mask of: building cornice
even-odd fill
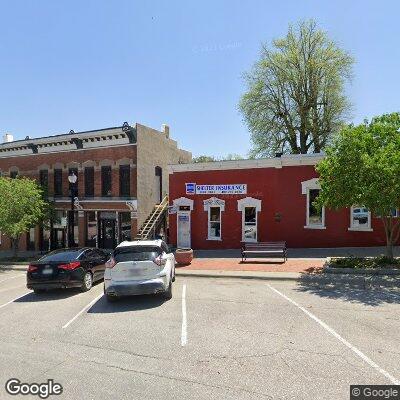
[[[181,172],[200,171],[223,170],[251,169],[258,168],[280,168],[290,166],[315,165],[324,158],[324,153],[315,153],[311,154],[281,155],[281,157],[258,159],[235,160],[229,161],[222,161],[201,163],[179,164],[169,165],[169,173]]]

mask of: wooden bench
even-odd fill
[[[279,242],[264,242],[252,243],[246,242],[242,243],[241,256],[242,254],[242,262],[246,261],[247,258],[260,257],[266,257],[264,258],[273,257],[282,257],[286,263],[287,257],[287,253],[286,242],[281,241]]]

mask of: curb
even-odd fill
[[[204,272],[182,272],[176,271],[176,276],[184,277],[203,278],[223,278],[236,279],[259,280],[284,281],[298,281],[300,278],[300,274],[296,274],[296,276],[292,276],[272,275],[267,275],[251,274],[253,275],[245,274],[238,274],[226,273]]]

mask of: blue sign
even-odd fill
[[[186,194],[196,194],[196,184],[194,183],[186,183]]]

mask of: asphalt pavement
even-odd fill
[[[44,382],[51,378],[63,386],[63,395],[50,397],[56,399],[265,399],[349,399],[349,384],[385,384],[398,383],[400,379],[400,293],[395,291],[329,288],[296,281],[275,281],[213,278],[177,277],[172,300],[164,301],[161,297],[145,296],[122,299],[114,304],[107,303],[102,295],[102,282],[86,293],[73,290],[57,291],[36,295],[25,288],[25,273],[21,271],[0,271],[0,399],[39,398],[26,396],[9,396],[5,390],[5,382],[12,377],[25,382]]]

